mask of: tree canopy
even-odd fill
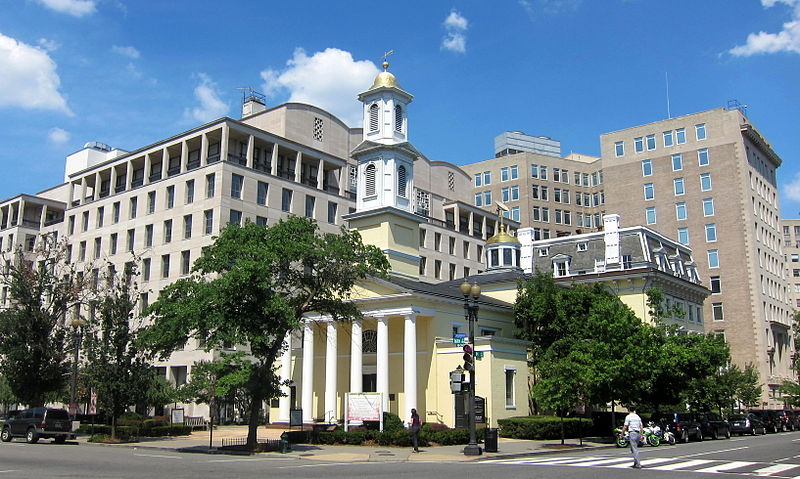
[[[348,300],[355,283],[370,276],[384,276],[389,262],[378,248],[363,243],[358,232],[343,229],[337,234],[321,232],[313,219],[291,216],[271,226],[261,226],[248,222],[243,225],[229,224],[194,263],[191,277],[179,280],[163,290],[160,297],[148,310],[153,322],[145,331],[143,337],[150,347],[165,357],[194,337],[209,350],[232,344],[248,345],[253,361],[245,387],[250,399],[248,446],[254,447],[262,402],[280,395],[279,382],[273,365],[281,351],[286,334],[298,329],[304,316],[313,313],[327,316],[337,321],[347,321],[362,317],[357,306]]]

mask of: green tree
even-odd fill
[[[26,253],[19,249],[9,254],[7,267],[2,273],[2,281],[8,288],[9,306],[0,312],[0,372],[6,379],[13,394],[19,401],[32,407],[44,405],[48,393],[60,392],[65,389],[69,373],[68,351],[75,346],[70,344],[65,321],[84,300],[84,277],[65,261],[66,243],[52,244],[50,237],[42,236],[35,251]]]
[[[145,332],[146,342],[163,357],[167,357],[191,337],[198,339],[209,349],[220,349],[227,344],[240,344],[249,346],[253,361],[245,387],[250,399],[248,448],[255,448],[258,422],[263,402],[280,395],[279,380],[273,365],[282,349],[285,335],[299,328],[304,315],[311,313],[326,315],[337,321],[347,321],[362,317],[356,304],[348,300],[355,283],[370,276],[384,276],[388,268],[388,261],[378,248],[363,244],[359,233],[343,229],[337,234],[321,233],[313,220],[292,216],[268,227],[247,223],[243,226],[229,224],[194,264],[192,277],[179,280],[163,290],[159,299],[149,309],[153,322]]]
[[[748,363],[743,370],[740,378],[736,386],[734,398],[745,407],[751,407],[757,405],[763,392],[763,387],[760,382],[760,376],[756,368],[752,363]]]
[[[136,282],[136,269],[133,263],[127,263],[123,272],[119,274],[110,269],[106,280],[109,288],[90,304],[94,314],[90,314],[85,343],[85,348],[87,363],[84,370],[88,383],[97,393],[98,406],[110,413],[112,419],[111,432],[112,438],[116,438],[116,420],[129,407],[136,404],[144,394],[152,388],[155,381],[155,372],[148,362],[136,339],[137,333],[141,326],[134,315],[139,293]]]
[[[209,405],[213,420],[217,415],[217,408],[221,399],[226,399],[230,402],[234,402],[236,397],[240,396],[252,374],[251,370],[253,363],[246,358],[246,354],[242,350],[232,354],[222,353],[219,359],[214,361],[198,361],[193,364],[190,381],[179,389],[179,395],[182,401],[191,401]]]
[[[5,377],[0,374],[0,406],[2,406],[1,410],[6,414],[11,404],[17,404],[19,401],[13,393]]]

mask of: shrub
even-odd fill
[[[383,428],[384,432],[394,432],[403,430],[404,426],[403,422],[398,415],[388,412],[384,412],[384,421]]]
[[[518,439],[548,440],[561,438],[561,419],[554,416],[528,416],[526,417],[517,417],[498,420],[500,436]],[[591,427],[591,421],[583,420],[583,424],[581,425],[578,418],[564,418],[563,422],[564,424],[565,437],[570,438],[578,437],[580,433],[580,426],[587,432]]]

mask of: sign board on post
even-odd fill
[[[345,393],[346,408],[345,417],[345,431],[348,427],[350,421],[376,421],[380,422],[380,430],[383,430],[382,393]]]
[[[479,396],[475,396],[475,423],[486,424],[485,411],[485,398]]]
[[[184,424],[184,409],[181,408],[171,409],[171,423],[174,424]]]
[[[475,359],[478,360],[482,360],[484,356],[484,352],[482,351],[475,351]]]
[[[466,342],[466,337],[467,337],[466,333],[454,333],[453,336],[452,341],[454,345],[459,346],[463,346]]]
[[[92,391],[91,393],[89,407],[88,414],[91,415],[96,415],[97,413],[97,396],[96,392]]]

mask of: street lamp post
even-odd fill
[[[469,424],[470,434],[469,443],[463,450],[464,455],[468,455],[473,456],[482,454],[482,448],[477,444],[477,440],[475,414],[475,390],[476,386],[475,355],[475,339],[474,328],[477,317],[479,307],[477,301],[480,295],[481,291],[479,286],[476,282],[470,285],[465,278],[463,283],[459,286],[464,299],[464,305],[465,317],[469,326],[469,341],[470,347],[466,354],[472,356],[465,363],[470,364],[472,368],[468,368],[470,376],[470,387],[468,393],[468,404]]]
[[[77,413],[77,381],[79,354],[82,331],[82,327],[86,324],[85,320],[79,317],[75,317],[70,324],[73,330],[74,353],[71,376],[70,400],[69,411],[74,421]]]

